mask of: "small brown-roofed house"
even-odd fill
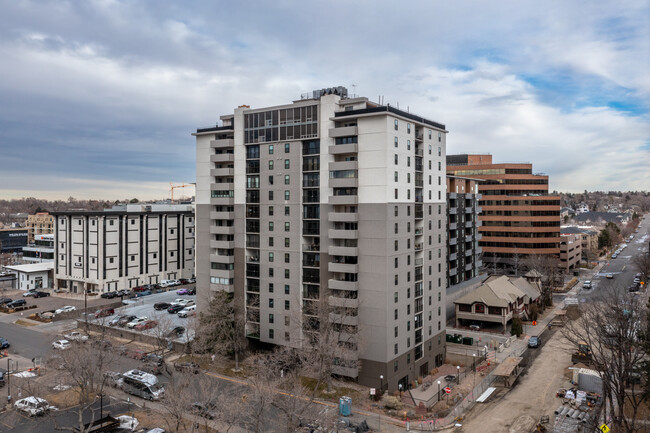
[[[456,324],[457,328],[462,322],[494,322],[502,324],[505,332],[507,324],[515,314],[524,316],[528,313],[528,308],[533,302],[537,302],[541,296],[536,284],[524,278],[510,278],[506,276],[492,276],[476,289],[455,301],[456,309]]]

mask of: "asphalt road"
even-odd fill
[[[8,351],[10,358],[12,354],[20,355],[25,358],[30,359],[37,357],[41,357],[45,358],[51,349],[51,344],[56,336],[32,330],[28,327],[25,327],[11,323],[0,322],[0,336],[7,339],[11,345]],[[0,367],[2,367],[2,360],[0,360]]]

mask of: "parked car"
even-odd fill
[[[73,306],[65,306],[55,310],[55,314],[60,314],[75,311],[77,307]]]
[[[157,326],[158,322],[154,320],[148,320],[137,324],[134,328],[139,331],[140,331],[153,328]]]
[[[476,323],[474,323],[469,325],[469,328],[474,331],[480,331],[481,329],[481,325]]]
[[[612,273],[607,273],[606,276],[607,279],[612,279],[614,278],[614,274]]]
[[[64,338],[69,341],[75,341],[84,342],[88,340],[88,336],[76,331],[64,335]]]
[[[49,292],[41,291],[36,291],[33,296],[35,298],[49,297],[50,295],[50,293]]]
[[[112,299],[118,296],[117,293],[118,292],[112,291],[110,292],[105,292],[100,295],[101,298],[108,299]]]
[[[5,349],[9,347],[10,347],[10,345],[9,341],[4,338],[1,338],[0,336],[0,349]]]
[[[117,325],[121,327],[123,327],[125,326],[133,320],[137,318],[137,316],[131,315],[125,315],[118,321]]]
[[[115,314],[115,312],[113,308],[103,308],[99,310],[97,310],[94,314],[95,318],[98,318],[110,316],[114,314]]]
[[[8,308],[13,308],[21,306],[26,305],[26,300],[22,299],[18,299],[6,304],[7,309]]]
[[[55,349],[62,350],[68,349],[72,346],[71,345],[70,341],[66,340],[58,340],[52,343],[52,347]]]
[[[188,294],[189,295],[196,295],[196,289],[195,287],[191,289],[190,290]]]
[[[126,349],[123,354],[124,356],[138,360],[141,360],[146,354],[147,353],[143,350],[139,349]]]
[[[584,282],[582,287],[586,289],[591,289],[592,287],[592,282],[589,280],[584,281]]]
[[[192,284],[196,283],[196,279],[197,278],[193,277],[189,279],[189,283]]]
[[[134,319],[131,322],[127,323],[127,328],[133,329],[134,328],[138,325],[148,320],[148,318],[146,317],[138,317]]]
[[[176,314],[180,311],[184,309],[185,307],[181,305],[171,305],[167,310],[169,314]]]
[[[173,286],[173,281],[175,280],[163,280],[159,283],[159,287],[161,288],[165,288]]]
[[[108,322],[109,327],[110,326],[116,326],[120,320],[125,316],[123,315],[118,315],[114,317]]]
[[[0,372],[0,387],[4,387],[6,385],[5,374],[4,372]]]
[[[133,287],[132,291],[138,293],[136,292],[141,292],[146,290],[148,289],[144,286],[138,286],[134,288]]]
[[[190,280],[185,278],[182,278],[178,281],[180,281],[180,283],[184,285],[185,284],[190,284]]]
[[[121,296],[128,297],[132,295],[132,292],[129,290],[124,289],[117,292],[117,296]]]
[[[188,295],[190,290],[186,288],[181,288],[183,289],[178,289],[176,292],[177,295]]]
[[[165,302],[161,302],[154,304],[154,306],[153,306],[155,310],[164,310],[170,307],[171,305],[170,303]]]
[[[216,411],[216,404],[212,403],[208,403],[204,404],[203,403],[195,402],[190,406],[190,411],[196,415],[212,420],[216,417],[217,412]]]
[[[114,387],[118,387],[118,382],[122,375],[121,374],[117,372],[108,371],[103,373],[103,375],[105,379],[105,383],[109,386]]]
[[[36,293],[36,291],[34,290],[30,290],[28,291],[23,293],[22,296],[25,297],[33,297]]]
[[[196,374],[198,374],[200,370],[199,365],[193,362],[183,362],[179,363],[174,363],[174,368],[176,371],[189,372]]]
[[[0,305],[3,305],[9,303],[13,301],[11,298],[0,298]]]
[[[163,357],[157,354],[153,353],[149,353],[142,358],[142,361],[158,365],[159,366],[163,364]]]
[[[540,346],[541,342],[541,341],[540,337],[536,336],[531,336],[529,339],[528,343],[528,347],[531,348],[537,348]]]
[[[143,290],[145,291],[141,291],[136,294],[136,297],[142,297],[147,296],[152,294],[153,293],[149,290]]]
[[[167,334],[167,337],[177,337],[183,335],[185,332],[185,328],[181,326],[178,326],[174,328]]]
[[[185,318],[189,316],[193,316],[196,315],[196,307],[197,306],[194,305],[186,307],[185,308],[177,313],[178,317]]]
[[[45,414],[50,408],[49,403],[44,399],[32,396],[26,398],[18,400],[14,403],[14,408],[19,411],[23,412],[30,416],[34,416],[41,415]]]

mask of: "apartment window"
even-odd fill
[[[428,138],[431,139],[432,139],[432,130],[428,130]]]
[[[290,324],[290,317],[286,316],[285,317],[285,326],[289,326]]]
[[[394,191],[394,198],[397,199],[398,199],[398,188],[395,188]]]
[[[410,364],[410,360],[411,356],[410,358],[410,353],[407,353],[407,364]]]
[[[407,191],[407,200],[410,200],[411,195],[411,191],[409,188]]]
[[[269,191],[268,193],[269,201],[272,201],[273,199],[273,191]]]
[[[441,300],[441,292],[438,292],[438,302],[442,301]]]
[[[269,170],[273,170],[274,168],[274,162],[273,160],[269,160],[268,164]]]
[[[290,246],[290,238],[286,237],[284,239],[284,244],[286,248],[289,248]]]
[[[409,140],[407,140],[407,150],[410,150],[411,148],[411,141]]]
[[[441,156],[441,147],[438,147],[438,156]]]
[[[285,341],[290,341],[290,336],[289,332],[285,332]]]
[[[440,216],[441,212],[441,205],[438,205],[438,213]]]
[[[394,147],[397,148],[398,148],[398,137],[394,137]]]
[[[397,154],[395,154],[394,157],[394,164],[397,165],[398,163],[398,159],[399,159]]]
[[[269,268],[269,277],[274,277],[274,270],[273,268]]]
[[[407,167],[410,167],[410,160],[411,160],[410,156],[408,157],[407,158]]]
[[[273,283],[269,283],[268,288],[269,293],[273,293],[274,291],[274,285]]]
[[[409,255],[407,255],[407,266],[410,265],[411,265],[411,256]],[[409,291],[411,290],[409,289],[408,289]]]
[[[269,216],[273,216],[274,214],[274,210],[273,206],[269,206],[268,212]]]
[[[290,143],[285,143],[285,153],[289,153],[290,151]]]
[[[394,293],[394,302],[397,303],[398,301],[398,293],[396,290]]]
[[[431,156],[432,152],[432,146],[430,145],[428,145],[428,152]]]
[[[284,274],[285,272],[285,278],[288,279],[290,278],[290,271],[289,269],[285,269]]]
[[[410,299],[411,292],[410,288],[407,288],[407,299]]]
[[[290,222],[285,222],[285,232],[289,232],[290,230]]]
[[[430,295],[428,298],[429,306],[433,305],[432,304],[432,298]]]
[[[441,134],[439,131],[438,136],[438,141],[441,142]]]
[[[441,329],[441,321],[438,321],[438,331],[442,330]]]
[[[398,130],[398,121],[396,118],[394,121],[394,130]]]
[[[429,324],[428,330],[429,336],[432,335],[432,328]]]
[[[268,152],[269,154],[273,154],[274,152],[274,145],[272,144],[271,143],[268,147]]]
[[[394,279],[394,284],[397,285],[398,285],[398,276],[399,275],[395,274]]]
[[[407,216],[410,216],[410,206],[411,205],[407,206]]]
[[[430,265],[428,268],[428,275],[432,275],[432,269]]]
[[[438,229],[441,229],[441,220],[438,220]]]
[[[432,177],[430,174],[428,177],[429,185],[433,184],[432,183]]]
[[[285,175],[284,180],[285,185],[289,185],[290,183],[290,175]]]
[[[407,173],[407,183],[410,183],[411,181],[411,174],[409,173]]]
[[[394,327],[394,337],[397,338],[398,336],[398,327],[396,327],[398,326]]]
[[[430,219],[428,222],[428,229],[431,230],[432,228],[432,223]]]
[[[290,287],[289,285],[285,285],[285,295],[289,295],[290,293]]]
[[[441,243],[441,234],[438,234],[438,243]]]
[[[269,314],[269,319],[268,319],[270,324],[273,324],[274,322],[274,314],[272,313]]]
[[[273,298],[269,298],[269,308],[273,308],[274,306],[274,300]]]
[[[114,263],[114,258],[110,257],[112,258],[109,258],[109,263]]]
[[[285,169],[289,169],[290,167],[290,161],[289,159],[285,159],[284,162]]]
[[[411,229],[411,223],[409,222],[407,222],[407,233],[410,233]]]
[[[394,354],[398,354],[398,343],[395,343],[394,346]]]
[[[398,206],[394,206],[394,213],[395,217],[397,217],[399,212],[398,210]]]
[[[290,192],[289,190],[285,190],[284,194],[284,198],[285,200],[289,200],[290,198]]]
[[[394,181],[397,182],[398,182],[398,171],[395,171],[394,174]]]
[[[273,262],[274,260],[274,254],[273,252],[269,252],[268,255],[268,260],[269,262]]]
[[[269,231],[273,231],[274,229],[274,222],[270,221],[269,224]]]
[[[269,339],[273,339],[274,337],[274,331],[273,329],[269,329]]]
[[[439,160],[438,165],[438,171],[441,171],[441,163]]]
[[[441,258],[441,250],[439,247],[438,252],[438,258]]]
[[[290,208],[289,206],[285,206],[284,210],[284,214],[285,216],[289,216],[290,214]]]
[[[395,251],[398,251],[398,240],[395,240],[394,243],[394,247]]]
[[[411,247],[411,240],[409,239],[407,239],[407,249],[410,249]]]
[[[290,302],[289,300],[285,300],[285,310],[290,310]]]
[[[109,220],[109,225],[112,225],[110,226],[114,225],[114,220]],[[81,221],[79,219],[79,225],[81,225]]]
[[[289,253],[285,253],[284,256],[284,262],[286,263],[290,263],[290,255]]]
[[[431,169],[432,167],[432,162],[430,161],[428,161],[428,168]]]
[[[432,198],[432,191],[430,191],[428,192],[429,200],[433,199]]]
[[[394,258],[394,266],[397,270],[398,266],[398,258],[396,258],[398,257]]]
[[[398,234],[398,223],[394,223],[394,233],[397,234]]]
[[[394,372],[397,372],[398,370],[398,361],[396,361],[398,360],[394,361]]]
[[[441,314],[441,308],[442,307],[438,306],[438,316],[442,315]]]
[[[268,243],[270,247],[274,246],[274,239],[273,237],[269,237],[268,242]]]
[[[157,257],[157,253],[153,253],[152,257],[154,258],[152,259],[156,259]]]

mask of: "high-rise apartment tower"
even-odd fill
[[[264,343],[301,347],[304,320],[319,320],[311,316],[320,302],[334,308],[328,318],[345,328],[347,352],[336,363],[336,373],[374,387],[403,388],[444,361],[446,257],[445,126],[398,109],[370,102],[367,98],[348,97],[346,89],[340,87],[315,91],[290,104],[257,109],[241,105],[233,114],[221,116],[222,125],[196,130],[197,160],[197,284],[200,304],[216,291],[232,292],[236,303],[245,313],[247,338]]]

